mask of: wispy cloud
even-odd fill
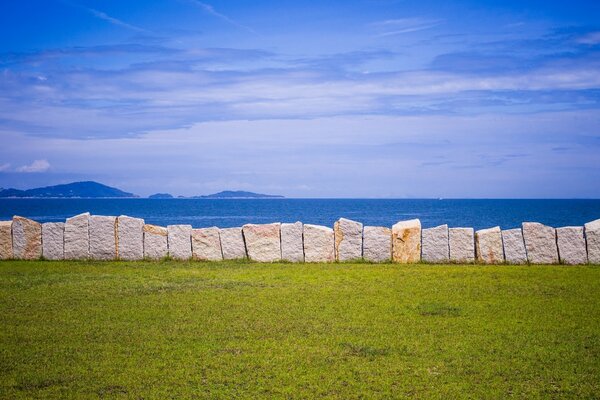
[[[43,172],[47,171],[50,167],[50,163],[46,160],[44,159],[40,159],[42,160],[36,160],[31,163],[32,164],[22,166],[16,169],[17,172],[30,173],[36,173]]]
[[[577,43],[591,45],[595,45],[600,44],[600,31],[593,31],[579,37],[576,41]]]
[[[370,24],[371,27],[375,28],[378,32],[375,37],[383,37],[397,35],[407,33],[420,31],[433,28],[444,22],[440,19],[431,19],[419,17],[413,17],[411,18],[406,18],[392,19],[375,22]]]
[[[226,15],[219,12],[215,10],[213,6],[207,3],[202,2],[198,0],[186,0],[186,2],[195,6],[201,9],[205,12],[218,18],[232,25],[237,27],[248,31],[252,33],[256,33],[255,30],[245,25],[239,23]]]
[[[99,19],[106,21],[113,25],[117,26],[140,33],[148,34],[151,33],[150,31],[140,27],[130,24],[119,19],[111,16],[104,12],[72,2],[64,0],[63,3],[71,6],[79,8],[85,11]]]
[[[9,164],[11,163],[2,163],[4,164],[0,164],[0,172],[4,172],[9,170],[11,165]]]

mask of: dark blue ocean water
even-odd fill
[[[419,218],[425,228],[447,223],[451,227],[464,226],[478,229],[500,225],[503,229],[518,227],[524,221],[535,221],[554,226],[581,225],[589,221],[600,218],[600,200],[483,200],[453,199],[443,200],[423,199],[203,199],[9,199],[0,199],[0,220],[10,219],[14,215],[20,215],[42,222],[64,221],[67,217],[88,211],[93,214],[118,216],[123,214],[143,218],[149,223],[165,226],[169,224],[190,224],[194,227],[206,227],[210,226],[227,227],[238,226],[248,223],[293,222],[298,220],[303,222],[331,226],[340,216],[360,221],[367,225],[390,226],[399,220]]]

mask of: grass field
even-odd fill
[[[404,398],[600,398],[600,268],[592,266],[454,266],[346,264],[289,264],[149,262],[32,262],[0,261],[0,398],[118,398],[151,399],[180,398]]]

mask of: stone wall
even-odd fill
[[[364,260],[371,262],[422,263],[539,264],[573,264],[600,263],[600,219],[588,223],[584,226],[555,228],[533,222],[524,222],[521,228],[505,230],[496,227],[475,231],[471,228],[450,228],[446,225],[423,229],[418,219],[400,221],[391,227],[365,226],[359,222],[341,218],[332,227],[297,223],[248,224],[241,227],[192,229],[191,225],[170,225],[166,228],[144,223],[143,219],[124,216],[114,217],[92,215],[85,213],[69,218],[65,222],[41,223],[17,215],[10,221],[0,221],[0,259],[99,260],[131,260],[171,258],[181,260],[195,259],[212,261],[242,259],[264,262],[336,262]]]

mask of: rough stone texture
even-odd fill
[[[421,258],[421,225],[420,220],[414,218],[413,220],[401,221],[392,226],[392,257],[394,262],[407,263],[412,263],[419,262]]]
[[[144,220],[140,218],[135,218],[122,215],[117,218],[117,229],[118,237],[117,246],[118,244],[117,252],[119,259],[128,260],[140,260],[144,258]]]
[[[505,259],[506,263],[517,264],[522,264],[527,263],[527,255],[524,242],[522,231],[519,227],[515,229],[502,230],[502,237]]]
[[[458,228],[449,228],[449,257],[450,261],[460,263],[470,263],[474,262],[475,258],[474,229],[472,228],[456,227]]]
[[[272,262],[281,260],[280,223],[273,223],[269,224],[262,224],[258,225],[254,224],[247,224],[242,227],[247,252],[249,259],[261,262]]]
[[[67,219],[65,224],[64,239],[64,253],[65,259],[70,260],[86,259],[89,258],[89,213],[83,213]]]
[[[281,256],[282,260],[294,262],[304,262],[303,233],[303,224],[300,222],[293,223],[281,223]]]
[[[192,229],[191,225],[167,225],[168,237],[168,247],[169,255],[174,259],[183,260],[187,260],[192,257],[191,234]]]
[[[437,263],[449,262],[449,231],[447,225],[441,225],[436,227],[424,229],[422,231],[422,260],[426,262]]]
[[[167,228],[149,224],[145,224],[143,228],[144,246],[144,257],[150,259],[156,260],[164,258],[168,255],[168,233]]]
[[[331,262],[335,261],[335,253],[334,249],[335,245],[333,229],[324,226],[305,224],[303,228],[305,262]]]
[[[23,217],[15,216],[13,219],[12,227],[13,247],[13,256],[17,259],[27,259],[25,260],[39,259],[42,255],[42,233],[41,224],[35,221]]]
[[[583,227],[562,227],[556,229],[557,241],[559,255],[561,263],[570,264],[584,264],[588,262],[588,259],[586,251],[586,246]]]
[[[600,219],[584,224],[587,250],[588,262],[595,264],[600,264]]]
[[[347,261],[362,259],[363,237],[363,224],[359,222],[343,218],[341,218],[334,223],[335,249],[335,258],[339,261]]]
[[[495,264],[504,262],[504,258],[502,238],[500,227],[492,227],[494,228],[483,229],[475,232],[476,256],[478,262],[489,264]]]
[[[540,223],[530,222],[524,222],[522,225],[524,240],[528,259],[530,263],[539,264],[553,264],[559,262],[558,252],[556,242],[556,233],[553,227],[546,226]]]
[[[392,248],[392,233],[390,228],[375,226],[365,226],[363,230],[363,258],[368,261],[375,262],[386,262],[391,260]]]
[[[246,252],[244,240],[242,232],[242,228],[238,227],[234,227],[232,228],[226,228],[220,229],[221,244],[223,255],[223,259],[227,260],[238,259],[242,259],[246,258]]]
[[[215,227],[209,228],[193,229],[191,238],[192,242],[192,254],[195,259],[213,261],[218,261],[223,260],[220,237],[219,232],[219,228]]]
[[[117,252],[116,217],[112,216],[106,216],[92,215],[89,219],[89,232],[90,254],[90,258],[94,260],[112,260],[117,258]]]
[[[9,259],[13,258],[12,229],[12,221],[0,221],[0,260],[5,259]]]
[[[42,223],[42,254],[45,259],[52,260],[60,260],[64,259],[64,232],[65,224],[61,222],[53,223]]]

